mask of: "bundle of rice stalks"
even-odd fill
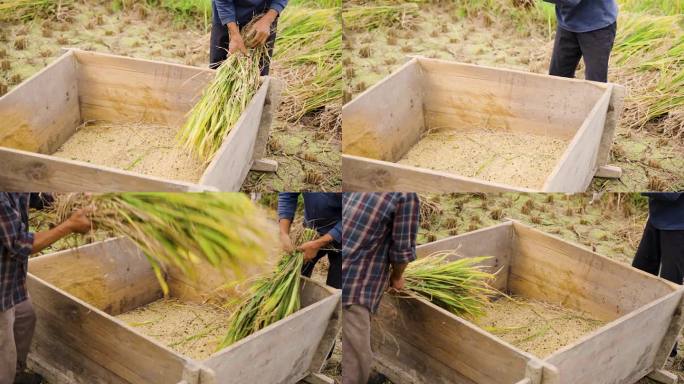
[[[352,30],[372,30],[381,27],[386,27],[399,25],[403,27],[409,26],[412,20],[418,13],[418,8],[417,4],[407,3],[409,4],[366,6],[357,6],[345,8],[342,17],[344,28]]]
[[[59,13],[63,8],[73,3],[73,0],[3,0],[0,4],[0,21],[13,20],[30,20],[35,18],[40,15],[43,15]]]
[[[92,196],[80,194],[59,195],[52,207],[60,223],[77,208],[88,207],[89,217],[96,227],[116,235],[128,237],[142,250],[150,263],[165,294],[169,292],[163,270],[172,265],[191,278],[197,278],[196,267],[201,261],[223,270],[230,269],[239,274],[245,267],[262,261],[267,253],[267,244],[272,244],[267,217],[242,193],[112,193]]]
[[[218,349],[222,349],[292,314],[300,309],[300,274],[303,263],[303,254],[299,251],[293,251],[285,255],[280,259],[273,272],[256,279],[248,292],[248,297],[241,302],[230,317],[228,330]],[[314,239],[318,236],[317,231],[310,229],[304,229],[295,241],[297,246]]]
[[[430,301],[448,311],[457,315],[468,315],[474,317],[481,316],[484,312],[484,305],[489,302],[489,298],[497,292],[487,284],[495,275],[486,272],[480,264],[490,257],[463,258],[452,261],[448,259],[457,254],[453,251],[440,251],[425,257],[421,258],[409,264],[404,273],[406,285],[405,290],[410,297],[420,297]],[[403,292],[399,294],[407,294]]]
[[[218,67],[215,77],[205,89],[198,103],[193,107],[178,134],[178,140],[186,148],[204,161],[209,162],[220,147],[223,140],[238,120],[260,87],[260,65],[268,52],[263,45],[250,49],[249,55],[237,54],[232,54]]]

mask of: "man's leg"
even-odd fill
[[[23,370],[26,368],[27,359],[36,324],[36,316],[30,298],[14,306],[15,307],[14,337],[16,342],[17,362],[18,369]]]
[[[577,34],[577,38],[579,42],[581,49],[586,69],[585,72],[585,78],[588,80],[603,82],[607,82],[608,66],[610,56],[616,34],[616,23],[607,27],[594,31]]]
[[[342,340],[343,344],[342,371],[342,384],[366,384],[369,378],[372,359],[372,353],[370,340],[371,336],[371,317],[369,309],[363,306],[357,305],[352,305],[343,307],[343,331]]]
[[[550,75],[570,78],[574,78],[576,69],[582,54],[582,52],[575,33],[563,29],[559,26],[557,28],[552,56],[549,71]]]
[[[16,375],[17,355],[16,346],[14,336],[15,308],[12,308],[8,310],[0,313],[0,384],[12,384]]]
[[[659,275],[661,259],[659,232],[656,228],[651,225],[650,221],[647,221],[635,257],[631,266],[654,275]]]
[[[216,69],[227,57],[229,38],[228,30],[226,26],[222,24],[216,15],[217,13],[216,6],[212,3],[212,8],[213,16],[212,27],[210,37],[210,61],[209,68]]]
[[[327,252],[329,264],[329,268],[326,281],[326,284],[337,289],[342,289],[342,256],[340,250],[331,250]]]
[[[674,230],[670,231],[663,230],[659,231],[660,241],[660,249],[662,264],[661,273],[661,277],[677,284],[682,285],[684,281],[684,231]]]

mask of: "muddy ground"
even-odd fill
[[[420,4],[415,15],[408,14],[392,26],[373,29],[345,30],[344,56],[347,91],[353,98],[397,69],[412,55],[546,74],[552,50],[554,31],[535,25],[515,25],[492,14],[463,17],[451,3],[431,3]],[[684,188],[684,144],[659,134],[657,125],[638,131],[627,128],[624,123],[617,129],[611,164],[622,167],[624,172],[620,180],[595,178],[589,190],[632,191],[655,190],[678,190]],[[621,81],[619,68],[612,68],[608,81],[617,82]],[[582,78],[584,73],[580,70],[577,77]],[[363,2],[373,6],[372,0]]]
[[[53,15],[25,22],[0,22],[0,95],[5,87],[10,90],[59,57],[61,47],[74,47],[86,50],[204,67],[208,65],[208,36],[203,17],[198,17],[194,20],[181,19],[165,10],[137,5],[121,10],[113,10],[110,1],[94,0],[77,0],[73,5],[61,11],[57,16]],[[340,150],[340,132],[320,129],[313,119],[305,117],[298,122],[288,121],[285,111],[287,106],[281,105],[277,119],[274,123],[268,147],[268,157],[278,161],[279,169],[277,173],[250,172],[243,186],[244,191],[315,190],[335,191],[341,189]],[[274,61],[271,75],[280,78],[292,76]]]

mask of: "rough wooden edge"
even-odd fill
[[[357,95],[351,100],[342,106],[341,112],[344,120],[345,109],[349,109],[360,98],[378,88],[383,84],[392,80],[392,78],[396,76],[397,73],[399,73],[406,68],[418,62],[418,57],[411,57],[403,64],[389,75],[382,79],[365,90],[361,93]]]
[[[283,85],[282,81],[271,77],[269,85],[269,89],[267,94],[265,100],[258,132],[254,147],[253,160],[256,164],[257,161],[267,161],[262,159],[267,155],[267,146],[272,124],[276,116],[277,111],[281,101],[281,96]],[[275,170],[265,169],[255,169],[255,164],[252,165],[252,170],[261,171],[270,171],[275,172],[277,169],[277,161]]]
[[[675,384],[679,381],[677,375],[662,369],[659,369],[647,375],[647,377],[660,383],[667,384]]]
[[[607,164],[610,158],[610,151],[619,121],[624,108],[624,98],[626,93],[626,89],[624,86],[617,84],[611,84],[613,87],[611,92],[611,96],[604,126],[604,130],[601,141],[597,161],[597,166],[603,166]]]
[[[335,381],[331,378],[322,374],[316,373],[311,373],[301,381],[304,383],[311,384],[335,384]]]
[[[277,161],[275,160],[263,158],[259,158],[254,160],[250,169],[251,171],[266,172],[277,172],[279,165]]]
[[[262,119],[264,101],[269,90],[271,78],[267,76],[262,78],[262,84],[251,100],[234,126],[223,140],[221,145],[206,168],[198,184],[211,186],[223,191],[238,191],[242,185],[252,165],[254,147],[259,131],[259,125]],[[245,158],[240,158],[239,151],[243,151],[248,146]]]
[[[462,67],[466,67],[491,70],[496,72],[513,73],[540,78],[549,78],[550,75],[542,73],[537,73],[514,69],[467,63],[449,60],[433,58],[417,55],[409,57],[419,60],[417,61],[430,61],[448,64],[454,64]],[[590,81],[584,79],[574,78],[569,78],[554,76],[552,80],[557,81],[571,83],[580,83],[587,84],[600,89],[607,89],[609,84],[600,82]]]
[[[411,166],[357,156],[342,154],[343,190],[350,192],[400,191],[415,192],[442,192],[447,193],[458,192],[538,192],[534,190],[465,177],[455,175],[450,173]],[[409,184],[405,180],[410,180]]]
[[[147,176],[132,172],[83,162],[15,149],[0,147],[0,162],[3,166],[0,170],[0,189],[7,191],[21,191],[80,192],[148,191],[189,191],[214,190],[213,186],[207,186],[179,181],[169,180],[153,176]]]
[[[573,186],[571,190],[559,190],[556,184],[568,184],[558,177],[568,177],[561,173],[563,166],[568,165],[572,167],[573,163],[567,164],[575,154],[585,148],[581,146],[582,140],[587,138],[595,127],[591,127],[594,120],[601,117],[600,113],[605,105],[607,109],[607,103],[610,99],[610,90],[613,85],[607,85],[607,88],[602,96],[596,102],[594,106],[573,138],[554,168],[552,172],[545,180],[542,190],[546,192],[564,192],[568,193],[575,192],[583,192],[587,189],[596,173],[598,166],[595,159],[590,169],[583,170],[583,180],[573,180]],[[600,143],[596,143],[596,152],[592,152],[592,154],[598,153]],[[604,128],[602,123],[601,128]]]
[[[620,178],[623,172],[621,168],[616,166],[606,165],[600,165],[596,172],[595,177],[606,178]]]
[[[655,358],[653,366],[654,372],[656,372],[664,367],[671,352],[677,341],[679,336],[684,328],[684,295],[683,295],[671,321],[670,325],[661,343]],[[680,290],[684,290],[684,288],[680,288]]]
[[[317,350],[312,361],[310,370],[314,374],[318,374],[325,368],[327,361],[327,357],[334,347],[337,339],[342,330],[342,304],[340,299],[329,321],[328,326],[317,348]]]

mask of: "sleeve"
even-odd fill
[[[215,9],[217,13],[222,25],[226,25],[232,22],[237,22],[235,5],[233,0],[214,0]]]
[[[279,219],[286,219],[293,220],[296,211],[298,198],[300,193],[292,192],[287,192],[285,193],[279,193],[278,198],[278,215]]]
[[[288,0],[272,0],[271,3],[270,8],[276,11],[280,15],[288,3]]]
[[[333,228],[328,231],[328,234],[330,234],[336,242],[341,244],[342,230],[342,221],[339,221]]]
[[[23,259],[28,258],[33,248],[34,234],[29,232],[27,228],[23,228],[23,226],[20,214],[12,206],[7,198],[0,197],[0,243],[4,248],[8,249],[11,257]]]
[[[419,202],[417,194],[413,193],[398,193],[399,197],[396,206],[392,231],[392,240],[389,252],[389,259],[390,263],[402,264],[410,262],[416,259],[416,255],[415,251],[419,220]]]

